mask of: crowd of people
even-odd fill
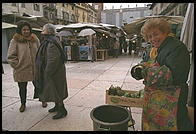
[[[146,131],[173,130],[193,130],[193,125],[188,115],[186,104],[188,89],[187,81],[190,67],[190,58],[189,53],[185,45],[177,39],[171,35],[171,27],[164,19],[154,18],[146,22],[141,29],[141,35],[144,37],[145,41],[151,43],[149,50],[144,50],[142,62],[131,68],[131,76],[137,80],[144,79],[145,88],[144,91],[144,101],[142,117],[142,130]],[[58,113],[51,118],[56,119],[64,118],[67,114],[67,111],[62,101],[68,97],[65,62],[66,62],[66,56],[63,50],[63,46],[59,39],[55,36],[56,30],[54,25],[49,23],[44,25],[41,34],[43,39],[41,42],[33,32],[32,34],[32,29],[29,23],[25,21],[20,21],[17,26],[17,31],[10,43],[7,60],[13,69],[13,73],[14,81],[18,83],[19,93],[21,104],[19,111],[24,112],[26,108],[26,104],[27,86],[28,82],[33,82],[34,87],[34,99],[38,98],[43,107],[47,107],[47,102],[54,102],[54,107],[48,110],[48,112],[56,112]],[[122,48],[126,54],[127,52],[127,46],[130,55],[132,54],[132,50],[137,51],[136,49],[138,44],[129,40],[129,44],[125,41],[125,37],[116,38],[108,38],[96,36],[94,35],[92,39],[93,53],[93,60],[95,60],[95,49],[109,49],[111,56],[118,58],[122,53]],[[76,40],[72,40],[71,45],[74,52],[78,51],[78,43]],[[78,60],[78,56],[75,52],[76,55],[73,55],[74,60]]]

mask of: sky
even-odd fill
[[[121,7],[122,8],[135,8],[137,4],[137,7],[143,7],[148,4],[152,4],[150,3],[104,3],[103,7],[104,5],[104,10],[107,9],[112,9],[113,6],[115,10],[116,9],[120,9],[120,5]]]

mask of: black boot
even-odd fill
[[[59,106],[57,112],[57,113],[54,117],[53,115],[53,119],[59,119],[65,117],[67,115],[67,111],[64,106],[63,104],[63,106]]]
[[[47,111],[51,113],[52,112],[57,112],[58,106],[55,102],[55,106]]]

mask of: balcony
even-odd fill
[[[47,10],[52,10],[52,11],[56,10],[56,4],[51,3],[43,5],[43,8]]]

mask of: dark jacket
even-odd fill
[[[46,36],[41,45],[38,51],[36,58],[36,84],[38,88],[39,93],[39,99],[40,101],[51,102],[59,102],[63,100],[68,97],[67,87],[66,74],[66,70],[65,65],[62,59],[61,54],[58,47],[55,45],[59,45],[61,44],[60,43],[56,37],[52,36]],[[42,84],[42,89],[39,88],[40,87],[39,84]],[[56,44],[54,43],[55,41],[59,43],[59,44]],[[41,56],[45,58],[42,59],[40,58]],[[42,79],[40,81],[40,75]],[[40,68],[39,68],[41,65],[41,71]],[[42,46],[45,45],[45,47]]]
[[[182,42],[177,39],[173,37],[168,36],[163,42],[159,48],[158,49],[158,54],[156,58],[156,61],[161,65],[159,66],[165,65],[171,70],[173,79],[173,84],[176,85],[180,85],[181,87],[181,92],[178,101],[178,114],[177,116],[178,130],[190,130],[192,126],[190,123],[189,116],[188,118],[186,106],[188,94],[188,86],[186,83],[188,77],[190,66],[190,56],[188,51],[186,47]]]

